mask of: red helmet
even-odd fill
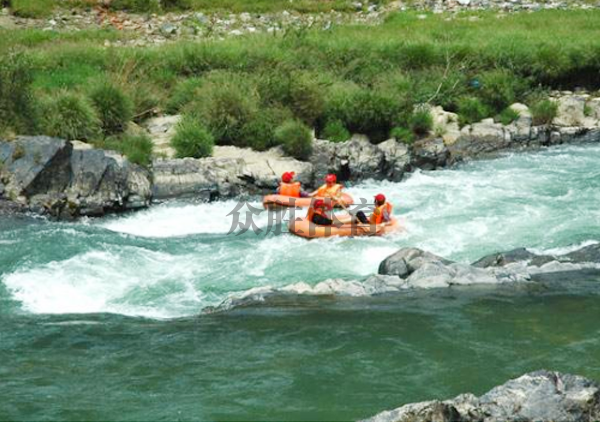
[[[386,200],[386,196],[380,193],[375,196],[375,201],[380,202],[385,202]]]
[[[293,182],[292,181],[293,179],[295,174],[294,172],[284,172],[281,178],[282,182],[287,183]]]
[[[329,174],[325,177],[325,181],[328,183],[335,183],[337,182],[337,178],[335,174]]]
[[[331,201],[328,200],[326,201],[322,199],[316,199],[314,203],[314,208],[319,208],[332,209],[332,206]]]

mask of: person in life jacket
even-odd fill
[[[330,200],[316,199],[318,200],[314,200],[308,210],[307,217],[308,220],[317,225],[326,226],[331,226],[333,222],[328,213],[332,208],[332,205]]]
[[[313,197],[330,198],[334,200],[334,202],[339,202],[342,194],[342,186],[339,184],[337,184],[337,179],[336,175],[332,174],[328,174],[325,178],[325,184],[320,187],[315,191],[309,194],[309,196]]]
[[[357,212],[356,216],[359,221],[364,224],[369,224],[376,225],[390,222],[392,215],[393,207],[390,203],[386,202],[386,196],[380,193],[374,197],[375,201],[375,207],[373,212],[369,218],[361,211]]]
[[[294,181],[295,172],[284,172],[281,178],[281,181],[277,189],[277,194],[297,198],[309,196],[304,192],[302,192],[300,182]]]

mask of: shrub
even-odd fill
[[[203,158],[211,155],[214,147],[214,138],[207,128],[200,123],[189,116],[185,116],[177,126],[175,135],[171,141],[171,145],[176,151],[176,156],[179,158],[191,157],[196,158]]]
[[[290,90],[290,97],[289,106],[296,116],[309,125],[313,125],[317,118],[322,115],[325,107],[325,100],[323,88],[315,78],[308,75],[297,75],[291,79]]]
[[[487,106],[481,102],[482,101],[475,97],[463,97],[458,100],[457,109],[458,107],[459,122],[460,126],[462,126],[480,121],[488,116],[490,112]]]
[[[390,132],[390,136],[403,143],[409,145],[414,142],[415,137],[412,131],[406,128],[402,127],[394,127]]]
[[[307,160],[311,155],[313,146],[312,143],[312,133],[310,129],[300,121],[294,120],[288,120],[278,127],[275,133],[275,138],[279,144],[283,145],[284,151],[289,155],[300,160]]]
[[[5,55],[4,59],[0,61],[0,133],[4,131],[11,130],[18,132],[26,132],[34,126],[35,118],[35,113],[32,100],[31,87],[33,79],[33,70],[29,59],[23,53]]]
[[[117,137],[110,137],[97,144],[97,146],[107,149],[115,150],[121,153],[127,157],[130,162],[141,165],[145,167],[149,166],[152,160],[152,156],[153,144],[148,135],[144,134],[133,135],[127,134],[123,134]]]
[[[11,0],[10,4],[14,15],[26,18],[42,18],[51,14],[55,5],[55,0]]]
[[[519,113],[515,110],[509,107],[506,107],[495,119],[496,121],[501,123],[504,125],[508,125],[519,118]]]
[[[335,120],[326,124],[321,134],[322,137],[332,142],[342,142],[346,141],[351,138],[351,135],[342,122],[338,120]]]
[[[258,98],[255,91],[246,79],[237,74],[228,72],[218,72],[207,78],[202,86],[197,92],[197,99],[184,108],[207,127],[212,133],[217,143],[243,146],[242,127],[253,119],[258,111]]]
[[[174,114],[180,111],[183,107],[191,102],[197,94],[197,89],[201,87],[203,80],[200,78],[190,78],[182,81],[176,85],[166,107],[166,111],[171,114]]]
[[[433,129],[433,118],[430,111],[427,107],[420,107],[415,110],[410,118],[409,122],[410,128],[413,134],[420,137],[425,136]]]
[[[100,131],[100,120],[97,116],[93,107],[86,98],[76,93],[65,91],[60,91],[52,96],[41,101],[40,108],[40,123],[41,129],[46,135],[60,137],[69,140],[89,140],[99,135]]]
[[[524,93],[528,85],[527,81],[518,77],[509,71],[503,69],[499,69],[481,74],[481,98],[483,98],[487,105],[491,107],[496,113],[513,103],[518,97]]]
[[[258,151],[264,151],[276,145],[275,134],[275,130],[285,121],[293,118],[291,111],[283,108],[277,108],[273,107],[264,109],[258,113],[247,123],[241,128],[241,141],[243,141],[243,146],[247,146]],[[241,144],[242,142],[237,143]]]
[[[120,89],[113,85],[107,83],[103,83],[91,91],[90,98],[96,110],[101,122],[101,126],[103,131],[106,135],[110,135],[123,132],[126,128],[128,122],[132,120],[133,116],[133,103]]]
[[[557,116],[558,106],[555,102],[547,99],[536,102],[531,108],[533,124],[536,125],[547,125],[551,123],[553,119]]]

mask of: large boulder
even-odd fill
[[[451,157],[451,162],[455,162],[467,159],[491,154],[509,147],[511,142],[511,137],[509,132],[505,130],[504,126],[490,118],[482,120],[481,122],[466,126],[461,131],[461,135],[454,144],[447,146]]]
[[[529,109],[526,105],[519,103],[515,103],[509,107],[518,114],[518,118],[509,125],[504,128],[510,134],[510,138],[515,142],[526,142],[530,140],[534,134],[532,127],[533,120],[531,111]]]
[[[240,148],[233,146],[218,146],[214,148],[213,157],[227,159],[241,159],[244,163],[244,169],[243,178],[247,181],[249,190],[253,187],[272,191],[277,187],[283,173],[290,171],[296,172],[296,180],[301,182],[303,186],[310,187],[314,185],[312,164],[300,161],[285,155],[281,147],[277,147],[264,152],[258,152],[248,148]]]
[[[101,215],[105,213],[145,207],[149,205],[151,198],[150,173],[145,169],[130,162],[117,153],[101,150],[74,148],[70,142],[59,139],[42,136],[35,137],[21,137],[11,142],[0,142],[0,178],[4,188],[4,196],[36,211],[45,212],[60,218],[68,218],[84,215]]]
[[[511,421],[530,422],[539,421],[592,422],[600,419],[600,384],[580,376],[542,370],[527,374],[494,388],[479,398],[471,394],[463,394],[452,400],[424,402],[406,405],[391,411],[385,411],[363,422],[427,422],[431,421],[448,422],[460,421],[465,422],[482,422]]]
[[[458,115],[454,113],[446,111],[440,106],[435,106],[430,109],[433,121],[434,132],[440,133],[443,140],[446,145],[451,145],[457,140],[460,135],[460,129],[458,121]]]
[[[416,141],[411,147],[411,167],[420,168],[426,170],[433,170],[439,168],[444,167],[448,164],[449,154],[449,150],[442,138],[438,137],[428,138]]]
[[[314,167],[316,183],[322,180],[327,173],[336,173],[344,180],[358,181],[369,178],[382,178],[382,172],[385,154],[381,149],[371,143],[367,137],[363,135],[354,135],[351,139],[346,142],[336,143],[324,140],[315,140],[313,146],[313,152],[309,160]]]
[[[556,126],[566,126],[564,127],[582,126],[585,119],[585,113],[586,97],[575,95],[566,95],[557,99],[557,114],[551,123]]]
[[[376,146],[382,151],[384,155],[383,166],[381,170],[381,175],[387,180],[396,181],[401,181],[404,175],[410,168],[410,153],[407,145],[392,138]]]
[[[224,197],[230,197],[240,194],[245,181],[240,177],[247,171],[243,159],[217,158],[210,158],[201,159],[186,158],[182,159],[158,159],[153,162],[153,172],[154,176],[153,191],[154,198],[159,200],[176,197],[198,197],[208,200]]]

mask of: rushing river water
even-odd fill
[[[331,277],[358,281],[375,272],[381,260],[402,246],[415,246],[460,262],[470,262],[488,253],[524,246],[534,251],[560,252],[600,240],[600,145],[568,146],[467,164],[454,169],[412,174],[404,183],[366,183],[348,188],[353,197],[371,199],[379,190],[387,194],[407,231],[384,238],[327,239],[308,241],[286,234],[260,233],[229,234],[235,201],[206,204],[171,202],[138,213],[74,223],[58,223],[25,217],[0,219],[0,420],[352,420],[412,401],[450,397],[463,392],[479,393],[526,371],[543,368],[571,372],[600,379],[600,278],[595,272],[549,278],[535,285],[471,287],[456,289],[414,291],[401,295],[373,298],[293,298],[273,304],[202,316],[202,308],[217,305],[231,294],[260,286],[282,286],[300,281],[315,284]],[[255,218],[256,225],[266,230],[269,222],[266,212]]]

